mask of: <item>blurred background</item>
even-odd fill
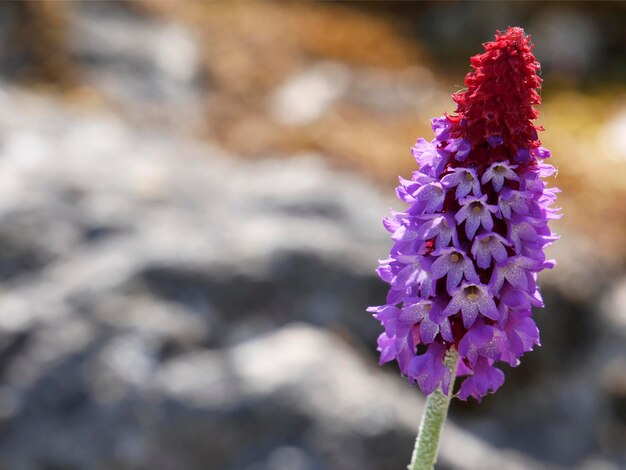
[[[380,222],[390,207],[401,208],[392,193],[398,175],[409,176],[416,165],[408,150],[420,135],[430,139],[429,118],[455,110],[450,94],[462,88],[470,59],[497,30],[516,24],[532,35],[543,70],[542,140],[553,153],[564,218],[554,223],[562,239],[550,249],[559,266],[540,277],[547,308],[536,313],[544,345],[526,356],[518,369],[505,368],[505,386],[481,402],[453,403],[438,469],[626,469],[626,3],[620,2],[244,3],[149,2],[129,0],[114,2],[2,2],[0,10],[0,468],[12,470],[108,469],[310,470],[399,469],[407,465],[424,403],[420,392],[399,376],[396,365],[378,368],[375,340],[381,328],[364,308],[384,302],[387,287],[374,275],[377,259],[385,257],[391,244]]]

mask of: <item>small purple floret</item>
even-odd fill
[[[513,181],[520,181],[517,175],[513,170],[517,168],[517,165],[511,165],[506,162],[495,162],[486,170],[481,179],[481,183],[485,184],[489,181],[491,181],[496,192],[500,191],[504,185],[505,179]]]
[[[487,204],[487,194],[478,198],[470,196],[462,199],[459,202],[462,206],[456,214],[455,219],[459,224],[465,221],[465,232],[468,239],[472,239],[480,226],[489,231],[492,229],[494,224],[492,214],[498,212],[497,206]]]
[[[481,196],[480,182],[476,172],[474,169],[466,168],[455,168],[453,172],[443,177],[441,181],[444,188],[449,189],[456,187],[455,198],[457,199],[465,197],[471,192],[476,196]]]

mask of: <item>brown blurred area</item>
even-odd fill
[[[383,302],[385,289],[374,279],[373,268],[388,246],[377,222],[392,201],[397,175],[407,177],[417,168],[409,150],[418,137],[431,138],[430,118],[455,111],[450,94],[462,88],[470,57],[499,29],[518,24],[531,34],[542,69],[541,141],[551,150],[563,217],[553,225],[563,238],[549,249],[559,267],[542,275],[548,307],[542,325],[544,347],[530,354],[526,366],[506,371],[510,388],[480,404],[456,404],[451,442],[477,452],[464,463],[448,445],[441,468],[503,468],[510,451],[510,468],[618,469],[626,465],[626,309],[626,8],[623,2],[193,2],[130,0],[115,2],[42,2],[30,0],[0,5],[0,70],[2,155],[23,150],[39,157],[15,158],[15,168],[43,165],[34,176],[7,180],[8,199],[29,202],[25,185],[41,181],[42,222],[33,225],[33,245],[43,244],[57,212],[74,229],[136,243],[100,256],[101,245],[76,248],[74,239],[49,258],[68,261],[86,255],[84,266],[134,257],[145,245],[155,249],[125,274],[111,274],[113,289],[80,285],[91,273],[73,275],[61,306],[97,332],[67,362],[81,367],[67,401],[52,402],[41,414],[14,411],[5,395],[15,387],[9,365],[38,354],[25,345],[48,327],[48,320],[19,328],[0,323],[0,426],[0,468],[95,468],[316,469],[393,468],[406,457],[389,455],[412,445],[410,427],[392,399],[375,409],[376,396],[354,392],[358,419],[336,422],[330,405],[328,422],[315,387],[296,374],[300,364],[269,356],[287,372],[269,380],[281,393],[302,387],[312,398],[272,398],[253,371],[227,372],[243,353],[264,355],[268,348],[298,349],[299,342],[336,349],[341,365],[365,356],[372,365],[376,326],[362,310],[370,302]],[[37,440],[37,457],[15,450],[26,445],[28,433],[50,422],[63,429],[62,410],[90,394],[87,376],[103,384],[109,375],[82,375],[93,344],[143,336],[144,321],[151,338],[115,363],[143,355],[159,374],[148,391],[129,379],[114,409],[122,418],[110,427],[129,433],[123,446],[106,432],[107,400],[71,423],[67,436],[52,446]],[[9,292],[22,293],[31,276],[42,275],[49,292],[58,293],[53,261],[37,264],[11,214],[24,210],[17,201],[0,222],[17,229],[6,236],[0,229],[0,271]],[[351,386],[383,391],[396,372],[379,376],[365,367],[370,382],[346,379]],[[216,422],[225,422],[224,442],[205,448],[195,435],[221,436]],[[72,440],[82,433],[109,444],[87,446],[83,456]],[[331,364],[319,390],[343,390]],[[109,316],[109,304],[136,312],[116,324]],[[295,320],[320,327],[323,333],[285,329]],[[42,376],[61,377],[51,361],[44,359]],[[176,322],[153,325],[178,313],[166,313],[174,305],[184,311]],[[172,456],[188,456],[184,463],[160,458],[160,445]],[[355,457],[343,461],[342,445],[356,445]],[[413,403],[411,393],[394,383],[403,403]],[[153,328],[183,332],[153,339]],[[189,390],[167,383],[170,377],[188,380]],[[351,417],[350,393],[344,409],[337,405],[337,415]],[[277,428],[272,442],[262,431],[273,423]],[[215,381],[193,382],[206,372],[215,374]],[[488,466],[475,462],[491,452],[494,460]],[[186,161],[185,154],[202,154],[201,163]],[[24,395],[24,409],[42,394]],[[126,409],[140,409],[128,425]],[[115,185],[130,179],[128,194]],[[39,154],[48,156],[59,159],[59,169]],[[10,306],[30,304],[20,296]],[[174,421],[171,436],[163,430]]]

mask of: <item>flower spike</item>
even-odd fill
[[[460,360],[456,375],[463,378],[457,395],[463,400],[471,396],[479,400],[502,385],[505,375],[494,366],[499,361],[516,367],[521,356],[539,344],[539,333],[530,308],[544,306],[536,282],[538,271],[554,266],[554,262],[545,258],[544,249],[557,238],[548,227],[549,220],[560,217],[553,206],[558,190],[546,187],[542,178],[555,174],[555,168],[542,162],[551,155],[541,144],[537,133],[543,129],[532,123],[539,116],[534,106],[540,104],[540,67],[532,52],[533,45],[520,27],[496,33],[495,40],[484,45],[484,52],[471,58],[472,71],[465,77],[466,90],[452,95],[457,107],[456,113],[431,120],[434,140],[419,139],[412,150],[419,167],[410,181],[402,179],[396,193],[408,206],[404,212],[395,213],[383,222],[394,243],[388,259],[381,261],[378,271],[382,279],[391,285],[387,305],[369,308],[386,329],[379,339],[381,363],[396,359],[404,376],[428,394],[440,389],[447,394],[455,376],[450,377],[443,363],[448,352],[458,352]]]

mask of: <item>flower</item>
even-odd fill
[[[437,257],[431,268],[434,281],[446,277],[446,290],[450,295],[459,284],[464,276],[466,280],[473,282],[479,282],[479,278],[475,270],[473,262],[466,255],[464,251],[454,247],[435,250],[432,254]]]
[[[494,320],[499,320],[499,312],[493,298],[491,289],[487,286],[480,284],[471,284],[467,283],[454,291],[453,295],[446,308],[444,309],[443,314],[447,316],[453,315],[460,311],[465,329],[470,328],[480,313],[485,317]]]
[[[476,196],[480,196],[480,184],[475,170],[468,168],[454,168],[450,174],[448,174],[442,178],[442,186],[447,189],[454,187],[456,187],[455,197],[458,199],[468,195],[471,191]]]
[[[481,179],[481,183],[485,184],[489,181],[492,181],[494,191],[499,192],[502,188],[506,179],[519,182],[519,179],[514,170],[519,166],[515,165],[509,165],[506,161],[498,162],[493,163],[484,173]]]
[[[487,193],[479,198],[471,196],[459,200],[461,207],[455,215],[455,219],[459,224],[465,221],[465,232],[468,239],[472,239],[481,225],[488,231],[492,229],[494,225],[493,219],[491,213],[498,213],[497,206],[487,204]]]
[[[452,95],[457,107],[456,113],[431,120],[434,140],[419,139],[411,150],[420,168],[410,180],[402,179],[395,193],[408,207],[386,218],[383,225],[392,235],[393,245],[388,259],[380,261],[378,273],[390,286],[386,304],[368,309],[385,328],[378,341],[381,364],[396,359],[403,374],[427,395],[440,388],[448,394],[451,381],[450,373],[443,362],[447,351],[454,347],[461,356],[456,376],[463,377],[457,395],[464,400],[471,396],[479,400],[502,385],[505,374],[494,365],[499,362],[515,367],[520,363],[519,358],[539,343],[539,332],[532,316],[532,308],[544,306],[537,285],[537,273],[556,264],[545,257],[544,248],[557,239],[548,226],[549,220],[561,217],[554,205],[558,189],[546,187],[543,179],[556,173],[555,168],[542,162],[551,156],[538,139],[538,131],[544,130],[531,122],[539,115],[533,106],[541,103],[538,91],[541,81],[529,38],[520,27],[496,33],[495,40],[484,45],[485,52],[471,58],[472,71],[466,77],[467,90]]]

